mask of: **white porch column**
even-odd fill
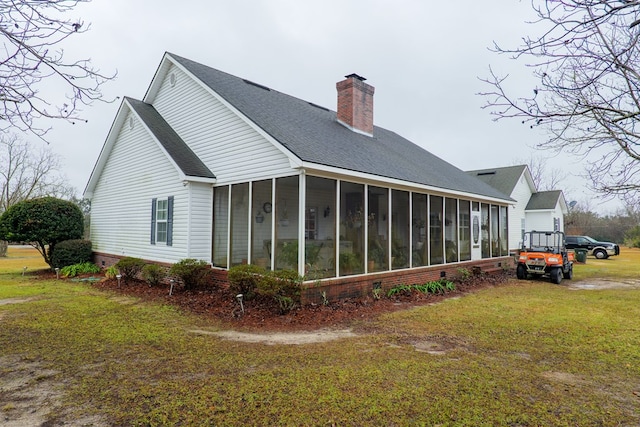
[[[304,170],[301,170],[299,177],[299,205],[298,207],[299,211],[298,218],[299,218],[298,225],[298,272],[301,276],[305,276],[305,248],[306,244],[305,235],[305,231],[306,223],[305,225],[306,201],[306,175]]]

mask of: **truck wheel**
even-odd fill
[[[550,275],[552,283],[556,284],[560,284],[562,280],[562,275],[561,268],[553,268],[550,273]]]
[[[519,280],[524,280],[527,278],[527,274],[526,267],[522,264],[518,264],[517,268],[516,269],[516,275]]]
[[[598,259],[604,259],[608,258],[608,256],[607,252],[601,249],[598,249],[594,251],[594,256]]]
[[[570,264],[568,268],[568,270],[563,272],[563,278],[569,280],[571,280],[573,277],[573,264]]]

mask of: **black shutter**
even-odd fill
[[[152,201],[151,214],[151,234],[150,243],[155,246],[156,240],[156,213],[157,199],[153,197]]]
[[[167,243],[166,241],[167,246],[172,246],[172,241],[173,219],[173,208],[174,196],[169,196],[168,198],[167,217]]]

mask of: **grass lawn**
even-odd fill
[[[350,325],[356,336],[328,342],[299,345],[270,345],[227,340],[201,331],[215,332],[230,329],[232,325],[207,321],[176,309],[103,292],[81,282],[42,280],[28,273],[47,267],[35,251],[10,247],[8,258],[0,259],[0,418],[15,426],[30,420],[33,424],[100,425],[186,426],[217,425],[330,425],[555,426],[638,426],[640,422],[640,250],[623,248],[621,256],[576,265],[574,282],[602,278],[624,281],[625,287],[604,289],[571,288],[565,279],[560,286],[544,281],[516,281],[432,305],[391,313],[373,321],[361,321]]]

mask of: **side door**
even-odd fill
[[[480,211],[472,210],[471,215],[471,220],[472,254],[472,260],[478,260],[482,259],[482,233],[480,232],[481,216]]]

